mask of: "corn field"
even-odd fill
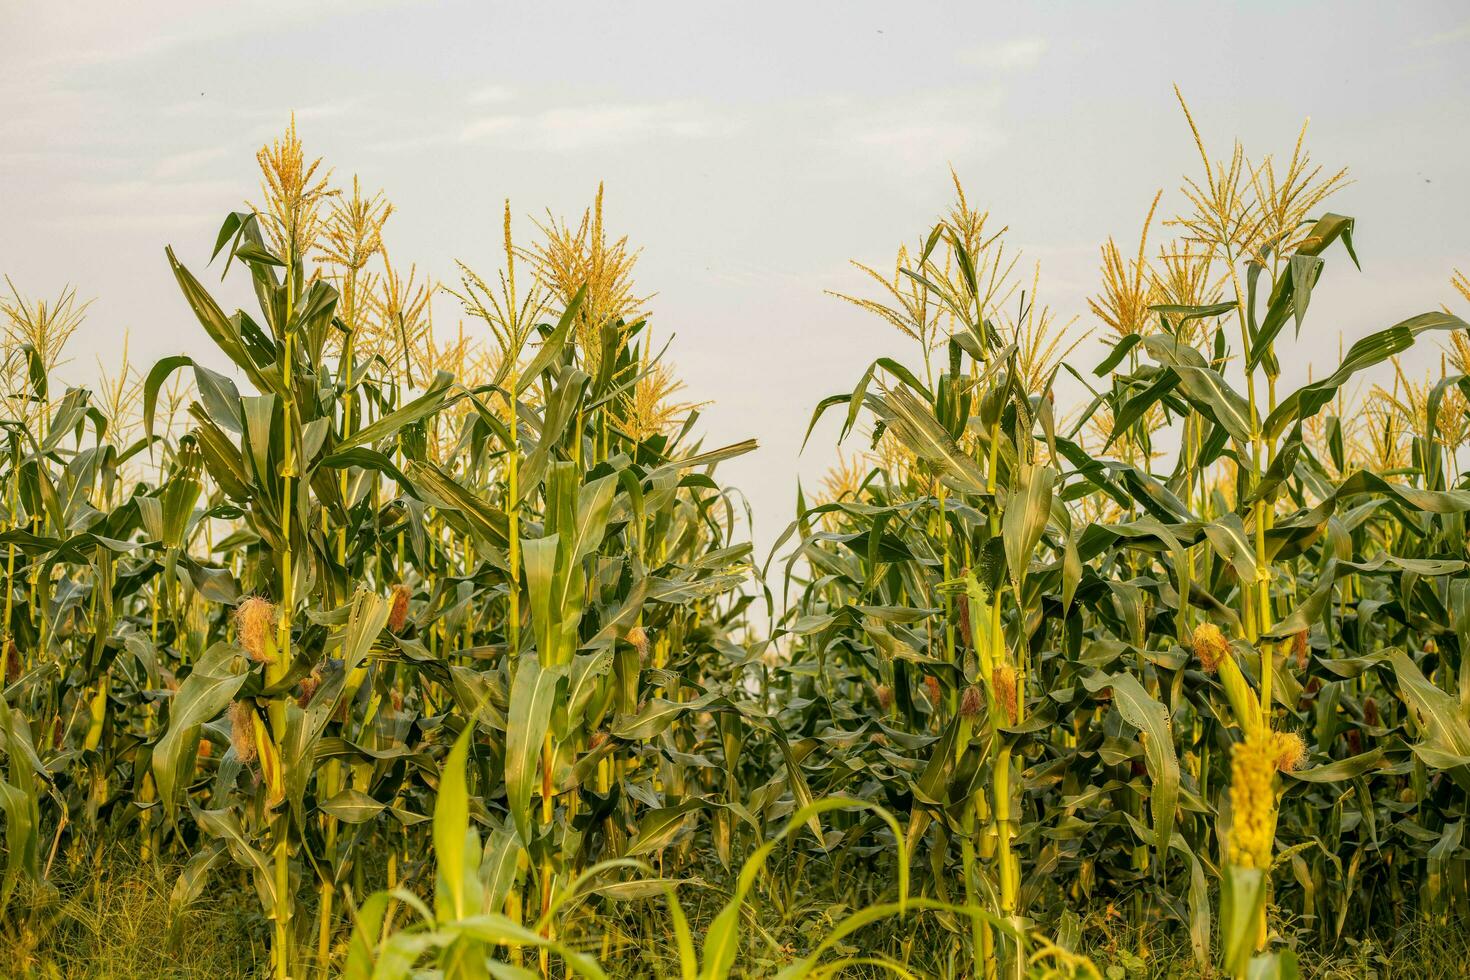
[[[605,227],[601,192],[583,217],[515,227],[506,203],[503,253],[442,283],[389,257],[392,204],[311,160],[292,126],[263,150],[253,203],[222,221],[208,274],[165,253],[186,309],[230,371],[178,354],[138,368],[124,360],[89,388],[60,383],[68,339],[87,312],[76,291],[41,300],[6,280],[0,504],[4,590],[0,743],[5,974],[75,976],[54,950],[69,913],[121,864],[162,885],[157,977],[204,928],[241,947],[232,970],[271,978],[816,977],[1054,978],[1332,976],[1334,958],[1418,934],[1460,938],[1443,970],[1463,971],[1470,889],[1470,590],[1462,452],[1470,427],[1470,283],[1465,278],[1346,347],[1308,315],[1313,292],[1353,273],[1355,222],[1331,209],[1349,181],[1296,148],[1276,158],[1214,153],[1184,108],[1200,161],[1167,204],[1155,197],[1138,239],[1101,248],[1101,281],[1085,317],[1070,321],[1038,301],[1038,279],[955,178],[953,204],[885,270],[858,266],[848,300],[898,329],[853,388],[812,400],[851,451],[811,495],[769,555],[753,554],[744,499],[716,470],[756,444],[707,445],[634,278],[637,249]],[[1333,349],[1335,368],[1291,391],[1281,361]],[[249,283],[258,308],[227,313],[213,296],[212,275]],[[1416,344],[1438,351],[1436,372],[1419,378],[1401,357]]]

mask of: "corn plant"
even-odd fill
[[[390,257],[392,205],[308,159],[293,124],[260,154],[259,200],[223,220],[209,267],[249,282],[256,311],[225,313],[201,275],[166,251],[180,303],[229,370],[179,353],[138,372],[123,357],[90,388],[64,384],[66,342],[89,311],[73,289],[40,301],[6,280],[1,462],[0,809],[5,829],[0,916],[27,951],[57,928],[57,881],[95,880],[118,849],[170,879],[173,939],[212,895],[248,893],[260,914],[242,925],[278,976],[781,976],[1091,977],[1183,947],[1197,972],[1283,977],[1391,931],[1463,929],[1470,901],[1465,802],[1470,783],[1470,597],[1462,446],[1470,432],[1470,327],[1431,302],[1351,344],[1293,391],[1281,364],[1323,344],[1310,298],[1356,264],[1355,222],[1327,207],[1348,181],[1315,166],[1300,139],[1287,159],[1212,156],[1186,108],[1203,169],[1182,185],[1177,212],[1154,196],[1136,250],[1107,241],[1091,311],[1104,344],[1091,367],[1077,330],[1038,298],[1041,283],[955,179],[955,204],[885,270],[859,269],[882,293],[839,295],[900,329],[908,348],[875,358],[853,387],[819,401],[807,432],[834,418],[842,441],[867,440],[798,511],[759,572],[744,534],[752,515],[716,469],[756,445],[707,446],[635,279],[636,249],[610,233],[601,190],[580,220],[547,219],[519,240],[506,203],[493,273],[462,262],[451,288]],[[1419,379],[1400,355],[1434,339],[1445,344],[1439,370]]]
[[[1009,923],[1040,913],[1052,921],[1080,899],[1131,895],[1138,934],[1156,917],[1180,919],[1202,967],[1214,960],[1210,877],[1221,879],[1218,962],[1234,976],[1296,969],[1292,952],[1272,953],[1267,907],[1285,900],[1329,942],[1341,937],[1350,901],[1310,855],[1323,844],[1318,787],[1357,786],[1328,806],[1339,842],[1344,808],[1372,806],[1368,778],[1394,780],[1388,752],[1338,728],[1348,698],[1382,682],[1443,740],[1463,737],[1465,713],[1444,689],[1464,691],[1459,663],[1415,654],[1417,628],[1443,633],[1463,554],[1464,491],[1450,488],[1443,442],[1419,421],[1412,458],[1433,463],[1388,474],[1352,468],[1341,417],[1331,418],[1314,446],[1312,424],[1356,373],[1397,356],[1427,331],[1464,331],[1458,316],[1430,310],[1356,342],[1329,376],[1282,394],[1276,345],[1288,323],[1298,332],[1332,244],[1354,256],[1351,218],[1309,215],[1344,179],[1315,171],[1299,143],[1283,175],[1235,155],[1186,185],[1185,242],[1165,249],[1153,270],[1143,243],[1131,264],[1111,242],[1104,250],[1105,291],[1092,307],[1115,334],[1095,385],[1065,364],[1094,397],[1071,421],[1056,418],[1051,384],[1068,348],[1034,293],[1004,284],[1012,262],[964,198],[900,264],[886,301],[856,300],[919,342],[919,368],[886,357],[875,362],[852,392],[824,399],[812,420],[842,410],[842,438],[870,419],[871,463],[837,470],[821,503],[804,509],[792,531],[810,573],[785,628],[817,670],[795,690],[833,705],[859,699],[874,705],[845,736],[885,745],[861,770],[910,812],[907,847],[928,846],[935,896],[961,881],[966,895]],[[1425,752],[1446,765],[1437,784],[1451,808],[1430,834],[1444,856],[1461,846],[1452,775],[1464,753],[1402,741],[1397,768],[1433,796]],[[1386,633],[1362,634],[1352,605],[1405,574],[1428,609]],[[980,926],[967,938],[976,975],[1020,975],[1026,963]],[[1172,473],[1152,465],[1170,422],[1179,435]],[[1462,397],[1459,376],[1432,386],[1435,402]],[[1225,375],[1231,363],[1244,367],[1245,395]],[[1100,431],[1101,450],[1083,448],[1087,428]],[[1282,807],[1299,800],[1301,818],[1282,822]],[[1225,325],[1233,319],[1242,346],[1232,351]],[[1290,862],[1291,880],[1272,878],[1278,863]],[[1386,539],[1406,519],[1415,530]]]

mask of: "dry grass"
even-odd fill
[[[185,912],[171,941],[175,920],[170,907],[170,895],[181,865],[140,863],[135,856],[114,847],[99,860],[71,868],[59,868],[47,893],[32,888],[11,912],[10,921],[19,925],[0,934],[0,977],[114,980],[224,980],[257,976],[266,962],[268,923],[259,916],[252,890],[240,895],[237,873],[225,876]]]

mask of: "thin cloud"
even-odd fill
[[[1462,42],[1470,39],[1470,22],[1466,22],[1458,27],[1447,31],[1440,32],[1417,39],[1413,42],[1413,47],[1432,47]]]
[[[324,0],[308,5],[291,0],[259,0],[253,4],[203,6],[188,0],[164,0],[150,4],[95,5],[81,18],[72,4],[37,4],[27,11],[28,31],[37,42],[7,60],[2,67],[14,69],[17,77],[28,75],[69,76],[82,69],[148,60],[185,45],[206,44],[293,27],[299,29],[327,21],[349,10],[356,14],[366,6],[381,8],[402,4],[407,0]]]
[[[572,151],[595,147],[618,145],[660,136],[687,139],[701,139],[725,134],[732,130],[733,124],[699,103],[677,101],[660,103],[617,103],[556,107],[530,114],[497,114],[472,120],[461,127],[458,136],[459,142],[478,143],[510,140],[521,146],[558,151]]]
[[[510,86],[496,84],[485,87],[469,95],[465,100],[470,104],[481,105],[508,102],[514,98],[515,92]]]
[[[135,233],[134,228],[154,233],[211,224],[220,211],[238,204],[240,189],[238,181],[222,179],[174,180],[166,182],[152,178],[75,182],[64,192],[72,209],[54,218],[58,227],[120,229]]]
[[[860,154],[865,161],[883,163],[901,169],[930,169],[946,160],[959,161],[987,154],[1007,144],[1007,134],[993,121],[995,94],[991,92],[936,96],[918,100],[893,100],[834,112],[836,123],[824,139],[846,152]]]
[[[514,115],[498,115],[475,120],[467,124],[460,130],[458,138],[460,142],[472,143],[491,140],[497,136],[514,131],[524,125],[524,119]]]
[[[230,147],[221,146],[211,148],[182,152],[162,158],[153,166],[153,176],[158,179],[169,180],[192,175],[209,163],[223,158],[233,151]]]
[[[966,52],[960,57],[963,62],[972,66],[1005,72],[1021,71],[1034,67],[1039,63],[1048,50],[1048,43],[1044,38],[1036,37],[1012,39]]]
[[[663,134],[689,139],[705,138],[716,134],[723,128],[708,110],[695,103],[669,102],[656,104],[615,104],[553,109],[539,115],[535,125],[543,139],[553,148],[570,149],[629,142],[654,134]]]

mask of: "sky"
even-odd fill
[[[26,296],[52,296],[69,283],[93,302],[74,346],[70,378],[85,383],[119,359],[125,329],[136,365],[182,351],[218,365],[163,261],[166,244],[201,275],[222,217],[258,195],[254,151],[295,117],[308,154],[323,156],[340,181],[384,189],[397,207],[385,236],[394,258],[451,281],[456,258],[490,271],[498,259],[501,202],[509,198],[523,238],[535,217],[580,215],[604,180],[609,228],[642,248],[637,279],[692,400],[708,401],[701,420],[707,447],[757,437],[761,450],[720,468],[752,503],[759,557],[792,518],[798,477],[810,493],[834,459],[835,420],[800,448],[812,409],[823,396],[850,389],[873,358],[914,358],[911,341],[824,292],[866,289],[852,258],[889,270],[898,244],[918,240],[951,201],[950,167],[1020,252],[1026,277],[1040,263],[1040,300],[1082,332],[1098,327],[1085,302],[1099,287],[1099,247],[1111,234],[1130,252],[1151,199],[1163,189],[1162,218],[1182,210],[1181,176],[1199,174],[1199,160],[1171,86],[1180,85],[1210,146],[1223,155],[1238,137],[1251,157],[1289,156],[1299,126],[1310,115],[1309,149],[1325,168],[1349,167],[1353,182],[1329,206],[1356,218],[1361,273],[1333,251],[1301,336],[1283,357],[1283,391],[1335,367],[1339,335],[1346,341],[1452,302],[1451,271],[1470,268],[1470,10],[1461,3],[764,3],[529,3],[258,2],[0,3],[0,268]],[[434,307],[439,330],[456,322],[457,302],[445,296]],[[229,306],[249,304],[240,279],[217,287]],[[1098,361],[1096,340],[1079,348],[1073,364],[1084,373]],[[1420,369],[1439,356],[1432,346],[1412,355]]]

